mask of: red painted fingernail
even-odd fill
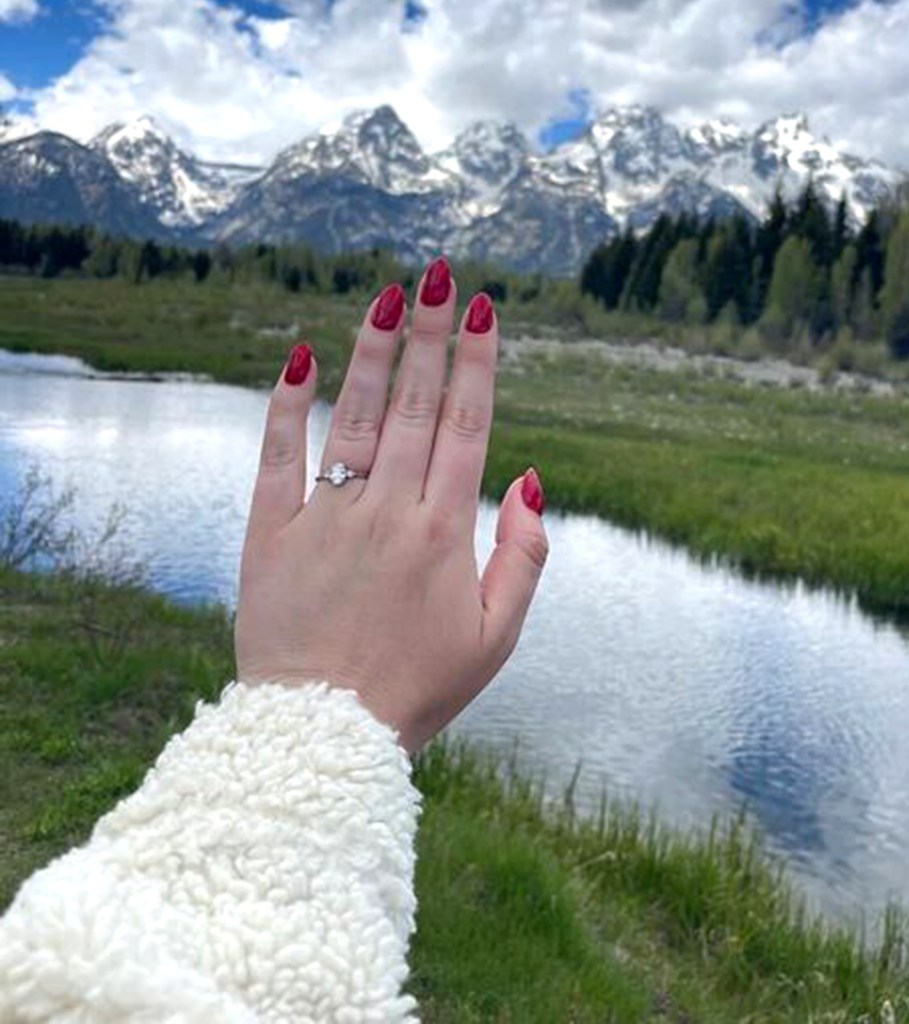
[[[531,467],[525,474],[522,486],[522,498],[526,507],[542,517],[545,509],[545,497],[542,485],[537,471]]]
[[[443,305],[450,295],[452,282],[450,266],[444,257],[439,257],[430,264],[427,270],[421,292],[420,299],[423,305],[430,307],[437,307]]]
[[[375,328],[385,331],[390,331],[398,327],[405,305],[405,294],[403,288],[398,284],[391,284],[384,289],[380,295],[373,311],[372,323]]]
[[[285,381],[288,385],[297,386],[303,384],[308,377],[312,363],[312,349],[307,345],[297,345],[293,349],[288,360],[284,376]]]
[[[467,331],[476,334],[486,334],[492,329],[494,318],[494,307],[491,298],[484,293],[478,293],[472,300],[469,307],[466,327]]]

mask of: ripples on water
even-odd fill
[[[846,602],[796,586],[786,588],[745,582],[726,570],[701,568],[684,554],[588,517],[547,515],[553,554],[518,652],[494,684],[452,730],[508,750],[518,741],[519,763],[559,785],[568,781],[579,758],[583,763],[577,797],[594,805],[602,789],[658,807],[663,817],[684,824],[706,824],[713,813],[733,814],[744,804],[818,906],[846,916],[881,908],[890,896],[903,896],[909,876],[909,649],[895,628],[875,625]],[[267,399],[264,393],[208,384],[114,381],[93,376],[74,360],[8,356],[0,354],[0,493],[15,493],[31,464],[79,490],[78,515],[84,525],[98,524],[113,501],[130,508],[126,538],[149,564],[151,584],[181,601],[235,601],[237,568]],[[311,472],[324,439],[329,409],[318,406],[311,423]],[[491,548],[496,510],[484,504],[477,535],[481,559]]]

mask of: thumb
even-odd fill
[[[544,496],[538,473],[531,468],[524,476],[513,482],[502,502],[497,525],[496,544],[482,577],[481,589],[485,613],[484,636],[491,647],[507,658],[516,645],[548,555],[548,542],[542,520]]]

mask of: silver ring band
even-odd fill
[[[355,479],[368,479],[369,473],[363,473],[355,471],[342,462],[336,462],[330,466],[326,473],[318,475],[315,482],[329,482],[335,487],[341,487],[349,481]]]

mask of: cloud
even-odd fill
[[[39,6],[36,0],[0,0],[0,23],[11,22],[27,22],[39,14]]]
[[[68,74],[31,96],[40,123],[85,138],[111,121],[150,112],[185,144],[210,157],[263,162],[285,145],[355,109],[391,102],[428,148],[441,147],[471,121],[482,118],[513,120],[531,134],[573,109],[569,98],[583,93],[596,106],[651,102],[684,122],[726,116],[751,126],[788,110],[806,110],[815,128],[857,151],[909,167],[909,0],[859,0],[845,11],[818,19],[788,0],[753,0],[737,5],[724,0],[490,0],[466,6],[461,0],[423,0],[419,18],[406,15],[415,5],[396,0],[278,0],[271,18],[249,12],[234,0],[98,0],[106,12],[106,27]]]
[[[4,103],[12,99],[17,95],[17,91],[14,85],[7,77],[0,73],[0,103]]]

